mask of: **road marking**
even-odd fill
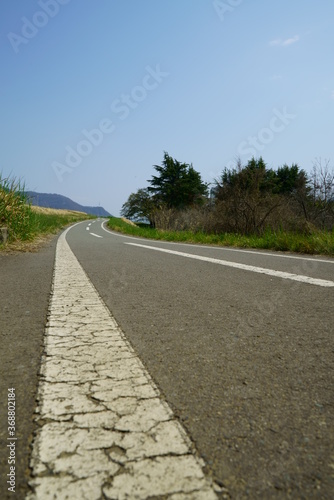
[[[89,231],[91,229],[89,227],[85,227],[87,228],[85,229]]]
[[[45,350],[42,362],[38,399],[37,420],[39,424],[34,441],[31,462],[33,478],[30,482],[32,492],[26,496],[27,500],[75,499],[139,499],[156,498],[214,500],[219,489],[203,472],[204,463],[197,456],[185,432],[160,394],[143,365],[85,273],[66,241],[67,229],[60,237],[57,244],[53,286],[45,338]]]
[[[334,281],[332,281],[314,278],[303,275],[299,275],[282,271],[278,271],[260,267],[243,264],[224,260],[176,251],[159,247],[155,247],[147,245],[143,245],[135,243],[125,242],[124,244],[143,248],[180,256],[189,258],[208,262],[225,266],[267,275],[296,281],[319,286],[326,287],[334,287]]]
[[[92,232],[89,233],[89,234],[99,238],[103,238],[103,237]]]
[[[331,260],[327,259],[322,259],[315,257],[306,257],[294,255],[284,254],[277,251],[274,253],[264,252],[266,251],[246,250],[220,245],[201,245],[189,243],[175,242],[168,241],[164,241],[164,243],[171,245],[175,245],[190,246],[191,248],[208,249],[212,249],[230,252],[242,253],[246,253],[252,255],[268,256],[276,258],[281,258],[302,260],[314,262],[319,262],[329,264],[334,264],[334,259]],[[130,239],[144,241],[162,241],[160,240],[154,240],[147,238],[133,237],[125,234],[119,233],[110,229],[106,229],[104,225],[106,221],[101,222],[101,228],[110,235],[117,236]]]

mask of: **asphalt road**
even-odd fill
[[[208,473],[228,489],[232,498],[333,498],[334,482],[333,360],[334,288],[311,284],[243,269],[154,250],[148,246],[159,248],[324,280],[334,281],[334,260],[323,258],[291,258],[285,254],[233,250],[139,240],[105,232],[97,221],[90,226],[86,223],[79,224],[68,233],[67,240],[76,256],[189,435],[207,464]]]
[[[43,339],[51,286],[56,237],[37,253],[0,254],[0,338],[1,342],[0,359],[0,406],[1,410],[0,429],[0,470],[1,474],[0,499],[14,498],[18,500],[24,499],[28,489],[30,447],[33,433],[36,427],[33,421],[33,416],[36,406],[36,398],[41,356],[43,349]],[[9,492],[7,483],[9,470],[8,457],[9,459],[7,414],[8,406],[8,388],[15,388],[16,418],[16,431],[15,468],[16,484],[15,493]]]
[[[233,250],[157,242],[126,237],[103,230],[99,221],[80,223],[68,232],[67,241],[90,279],[114,316],[163,395],[186,430],[206,464],[207,473],[228,490],[231,498],[333,498],[334,480],[333,357],[334,287],[321,286],[322,280],[334,281],[334,259],[293,257],[285,254]],[[18,407],[17,426],[20,439],[17,450],[19,465],[17,498],[24,498],[28,472],[27,468],[38,372],[52,274],[54,242],[37,254],[0,257],[0,293],[1,305],[0,328],[2,343],[2,415],[6,412],[8,386],[16,387]],[[150,247],[226,261],[224,265],[187,256],[155,250]],[[3,444],[0,454],[2,472],[6,466],[6,451]],[[311,283],[296,281],[291,274],[313,278]],[[258,273],[258,267],[290,275]],[[6,439],[6,426],[1,418],[1,443]],[[246,268],[230,267],[240,263]]]

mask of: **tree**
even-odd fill
[[[313,164],[313,169],[309,181],[309,187],[308,210],[309,218],[319,226],[324,229],[332,229],[334,224],[334,170],[330,164],[330,160],[322,160],[321,158],[317,158]]]
[[[334,202],[334,169],[330,165],[330,160],[325,159],[323,163],[322,158],[317,158],[313,163],[313,168],[310,181],[312,193],[314,200],[321,200],[324,202]]]
[[[203,182],[199,173],[192,166],[178,161],[169,156],[165,151],[163,161],[161,166],[157,165],[153,166],[159,175],[153,175],[151,180],[147,181],[151,184],[148,188],[148,192],[152,193],[156,207],[163,207],[181,209],[191,206],[203,203],[203,199],[207,194],[207,185]]]
[[[275,170],[268,169],[261,156],[259,159],[252,158],[244,168],[239,160],[236,168],[229,170],[225,168],[220,179],[216,180],[216,185],[215,189],[217,201],[220,205],[220,211],[225,217],[229,230],[245,233],[262,232],[268,224],[278,226],[283,219],[287,220],[297,216],[307,219],[307,177],[304,171],[300,169],[298,165],[294,164],[290,167],[286,165]]]
[[[262,232],[266,224],[269,217],[278,207],[280,203],[280,198],[272,192],[275,185],[275,177],[272,171],[267,169],[265,163],[261,157],[258,159],[252,158],[245,167],[242,167],[240,160],[238,160],[237,167],[231,170],[225,169],[222,174],[220,179],[216,180],[217,203],[224,218],[228,230],[245,234],[256,233]]]
[[[140,189],[135,193],[130,194],[129,198],[123,205],[121,211],[121,215],[130,219],[138,220],[147,218],[151,222],[151,217],[152,211],[154,207],[154,203],[152,197],[149,192],[147,188],[143,189]]]
[[[286,164],[278,168],[276,172],[274,172],[276,188],[275,186],[275,192],[280,193],[278,194],[288,195],[293,193],[302,186],[306,186],[307,181],[305,172],[299,168],[298,164],[294,164],[290,167]]]

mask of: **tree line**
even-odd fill
[[[334,171],[328,160],[315,159],[312,172],[308,174],[296,164],[280,166],[276,170],[268,167],[262,157],[250,159],[244,166],[238,159],[234,168],[224,169],[219,177],[210,185],[203,181],[200,174],[191,164],[181,163],[165,152],[162,165],[153,165],[156,172],[148,181],[149,185],[131,194],[122,207],[121,215],[135,221],[148,221],[152,227],[167,230],[189,230],[210,233],[233,232],[241,234],[262,234],[266,229],[305,232],[310,232],[317,229],[332,230],[334,226]]]

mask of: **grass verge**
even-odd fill
[[[0,250],[17,250],[22,251],[35,249],[39,246],[37,242],[42,243],[45,239],[45,237],[56,233],[64,227],[71,223],[92,218],[92,217],[82,212],[78,212],[66,210],[55,210],[31,206],[25,194],[23,184],[15,179],[2,178],[0,173],[0,227],[6,227],[8,231],[8,239],[6,243],[0,243]]]
[[[32,237],[43,234],[54,234],[67,225],[83,220],[95,218],[94,216],[90,216],[83,212],[79,212],[67,210],[63,210],[51,209],[40,207],[31,206],[32,214],[33,212],[31,229],[32,233]]]
[[[334,232],[316,231],[310,234],[289,233],[281,231],[274,232],[268,230],[261,236],[254,235],[246,236],[232,233],[214,234],[206,234],[202,232],[180,231],[166,231],[150,228],[149,226],[139,225],[134,226],[119,218],[111,217],[108,222],[108,227],[113,230],[128,235],[158,240],[189,243],[247,248],[262,249],[281,251],[286,251],[309,254],[318,254],[330,256],[334,256]]]

